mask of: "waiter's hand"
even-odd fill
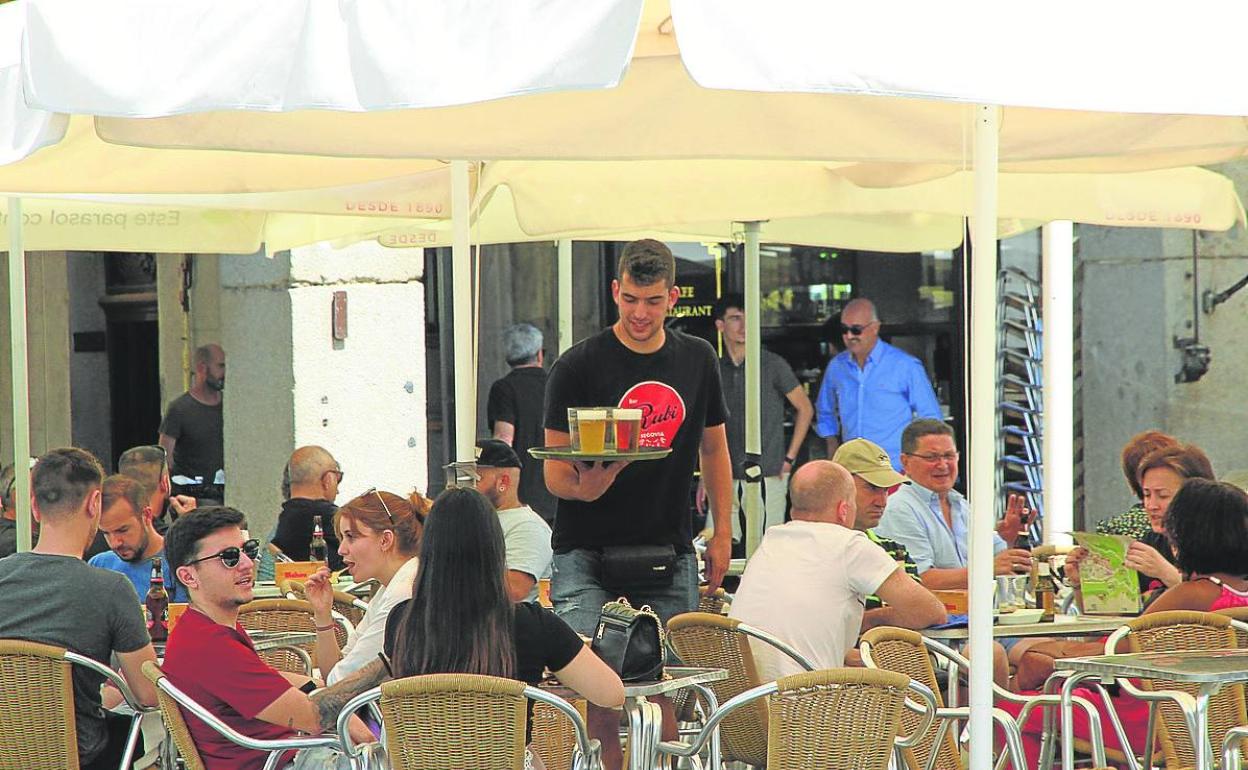
[[[179,516],[183,515],[197,508],[197,503],[196,498],[184,495],[171,495],[169,498],[169,505],[173,512]]]
[[[578,461],[573,463],[578,475],[577,486],[577,499],[587,502],[595,501],[603,495],[610,487],[618,475],[629,463],[628,461],[600,462],[584,462]]]
[[[708,540],[704,557],[707,582],[704,593],[709,594],[713,593],[720,587],[729,565],[732,541],[730,532],[717,532]]]

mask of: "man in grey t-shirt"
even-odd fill
[[[552,558],[551,528],[534,510],[520,503],[518,495],[521,472],[520,459],[509,445],[497,439],[485,439],[477,443],[478,453],[477,462],[479,477],[477,489],[488,498],[497,511],[504,534],[506,551],[508,592],[512,601],[536,601],[538,594],[536,584],[539,579],[549,578]]]
[[[761,472],[764,478],[764,529],[784,522],[788,480],[814,415],[813,406],[789,364],[777,354],[761,348],[760,373]],[[715,323],[723,338],[724,354],[719,361],[723,391],[730,413],[727,423],[727,436],[736,490],[732,520],[734,542],[742,538],[739,510],[745,477],[745,350],[746,342],[744,300],[740,294],[727,294],[714,307]],[[784,434],[785,401],[795,409],[793,433],[786,446]]]
[[[35,549],[0,559],[0,638],[14,638],[63,647],[107,665],[115,654],[127,683],[143,704],[156,704],[155,688],[141,673],[142,663],[156,660],[137,593],[124,575],[87,566],[81,556],[95,536],[101,513],[102,470],[96,458],[80,448],[55,449],[39,458],[32,473],[33,510],[42,525]],[[72,668],[79,760],[83,770],[116,769],[120,762],[130,718],[104,712],[101,703],[102,676],[77,665]]]

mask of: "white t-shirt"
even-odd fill
[[[836,524],[796,520],[767,530],[756,553],[749,559],[731,606],[730,616],[778,637],[804,655],[817,668],[843,667],[846,651],[853,648],[860,629],[865,600],[899,567],[891,557],[862,533]],[[763,682],[802,671],[800,667],[787,656],[763,642],[751,639],[751,648]]]
[[[499,510],[498,514],[505,541],[507,569],[529,574],[535,581],[549,577],[552,558],[551,527],[530,507],[523,505],[517,508]],[[537,601],[537,589],[535,584],[523,601]]]
[[[417,572],[418,558],[413,556],[399,568],[388,585],[382,587],[369,603],[367,611],[343,647],[341,660],[334,666],[326,677],[326,684],[332,685],[377,659],[378,653],[382,652],[387,619],[391,610],[400,603],[411,598],[414,580]]]

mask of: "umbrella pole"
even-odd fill
[[[760,305],[762,297],[760,282],[760,222],[744,222],[745,247],[744,266],[746,333],[745,383],[745,450],[747,458],[761,455],[761,426],[760,403],[761,373],[760,369],[761,355]],[[757,549],[763,535],[762,484],[746,483],[744,501],[746,516],[745,542],[747,558]]]
[[[969,594],[969,648],[973,650],[969,689],[970,767],[982,770],[992,767],[993,733],[992,719],[992,642],[993,542],[995,510],[996,417],[995,400],[997,245],[997,192],[999,107],[979,104],[974,109],[974,217],[972,222],[971,341],[969,447],[969,498],[971,505],[968,590]]]
[[[557,241],[558,257],[558,350],[561,356],[573,343],[572,289],[572,240],[565,239]]]
[[[471,463],[475,460],[476,390],[476,373],[473,366],[472,343],[474,337],[472,305],[471,258],[469,231],[469,190],[468,163],[464,161],[451,161],[451,182],[453,229],[452,252],[452,304],[454,339],[455,463]]]
[[[1073,302],[1074,288],[1073,226],[1070,221],[1049,222],[1042,230],[1043,328],[1043,442],[1044,542],[1054,544],[1070,544],[1074,522],[1073,475],[1074,437],[1073,372],[1074,310]]]
[[[30,438],[26,295],[26,271],[22,222],[22,200],[13,196],[8,201],[8,217],[9,237],[8,268],[12,411],[13,421],[14,503],[16,508],[17,548],[19,552],[29,551],[32,545],[29,459],[30,455]]]

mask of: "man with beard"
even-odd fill
[[[538,595],[536,585],[540,578],[549,578],[552,555],[550,526],[530,507],[521,503],[518,496],[522,471],[521,460],[510,446],[498,439],[486,439],[477,442],[478,452],[477,465],[479,477],[476,487],[491,503],[497,512],[504,535],[506,553],[508,593],[513,602],[536,600]]]
[[[170,459],[171,475],[197,479],[202,504],[208,504],[223,496],[221,489],[224,483],[223,462],[223,423],[222,394],[225,384],[225,353],[219,345],[207,344],[196,349],[193,356],[194,376],[191,388],[171,403],[159,429],[159,443],[166,451]],[[204,491],[216,493],[204,495]]]
[[[165,539],[153,526],[154,513],[147,503],[146,489],[132,478],[118,474],[104,479],[102,487],[102,511],[99,527],[109,549],[90,558],[88,563],[92,566],[123,573],[130,580],[140,598],[145,597],[150,586],[152,559],[159,559],[165,586],[173,602],[187,602],[187,595],[184,587],[175,583],[164,552]]]

